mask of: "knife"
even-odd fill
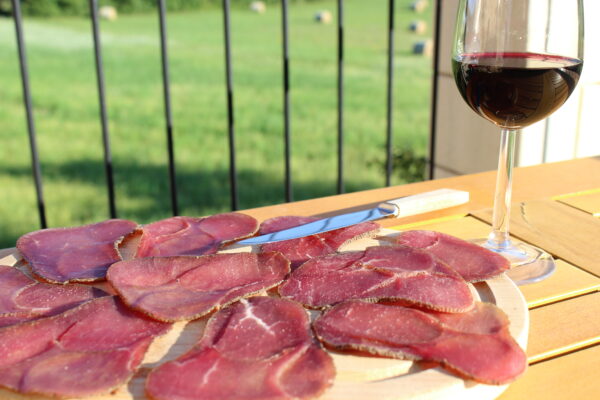
[[[376,208],[349,213],[326,218],[287,229],[235,242],[236,245],[255,245],[294,239],[334,230],[368,221],[391,217],[400,218],[446,208],[469,202],[469,192],[450,189],[441,189],[432,191],[391,200],[379,204]]]

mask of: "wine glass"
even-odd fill
[[[515,136],[521,129],[547,117],[564,104],[574,89],[581,73],[583,62],[583,0],[562,1],[542,0],[461,0],[459,4],[452,60],[453,71],[457,87],[465,101],[476,113],[501,128],[501,139],[493,213],[492,231],[487,239],[475,240],[479,244],[508,258],[512,267],[506,274],[518,285],[539,281],[551,275],[556,268],[552,256],[540,249],[524,243],[511,240],[509,236],[509,222],[511,202],[512,171],[514,163]]]

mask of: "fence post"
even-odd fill
[[[103,64],[99,31],[98,22],[98,7],[97,0],[89,0],[90,13],[92,21],[92,30],[94,45],[96,71],[101,123],[103,144],[104,148],[104,160],[107,183],[109,208],[110,218],[116,218],[117,214],[115,200],[113,171],[112,164],[112,159],[107,116],[105,98],[105,89],[103,69]]]
[[[438,76],[439,68],[440,38],[442,5],[442,0],[436,0],[435,19],[435,30],[434,37],[433,60],[432,83],[430,126],[429,148],[428,177],[430,180],[434,178],[435,158],[437,115]]]
[[[388,69],[387,92],[387,129],[386,134],[387,138],[387,142],[386,146],[387,150],[386,186],[390,186],[393,167],[393,156],[392,152],[393,142],[393,108],[394,64],[394,36],[395,14],[395,0],[389,0],[388,15]]]
[[[337,65],[338,69],[337,90],[337,99],[338,107],[337,111],[338,131],[338,175],[337,190],[338,194],[344,193],[344,179],[343,168],[344,150],[343,146],[344,130],[344,115],[343,111],[344,103],[344,23],[343,0],[337,0],[337,44],[338,54]]]
[[[229,172],[230,176],[231,204],[231,209],[234,211],[239,208],[238,203],[237,178],[235,156],[235,139],[234,120],[233,97],[233,83],[232,72],[231,49],[230,26],[230,0],[223,0],[224,31],[225,45],[226,81],[227,102],[228,120],[229,154],[230,160],[230,168]]]
[[[16,35],[22,85],[23,96],[26,113],[29,140],[32,165],[32,169],[35,188],[40,225],[42,229],[47,227],[41,172],[37,147],[35,123],[34,121],[32,103],[29,85],[28,67],[22,25],[22,18],[19,0],[12,0],[12,6]]]
[[[172,212],[173,216],[178,215],[178,205],[176,179],[175,161],[173,139],[173,129],[170,94],[169,70],[167,42],[166,11],[165,0],[158,0],[161,53],[163,90],[165,116],[169,170],[170,193],[171,197]]]
[[[291,165],[290,114],[290,106],[289,93],[290,89],[289,80],[289,46],[288,23],[288,0],[282,0],[282,41],[283,63],[283,80],[284,132],[285,184],[285,199],[288,203],[293,200],[293,194],[291,176]]]

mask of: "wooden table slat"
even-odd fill
[[[405,230],[415,229],[422,230],[429,230],[441,232],[448,234],[467,240],[477,238],[487,237],[491,230],[490,225],[476,218],[469,216],[465,216],[461,218],[443,219],[427,220],[417,224],[411,224],[394,226],[392,229]]]
[[[529,362],[535,362],[559,355],[592,344],[600,342],[600,292],[590,294],[534,309],[530,311],[530,333],[527,351]]]
[[[492,207],[493,202],[496,170],[479,173],[394,186],[294,202],[243,210],[244,213],[255,217],[260,221],[272,217],[284,215],[314,215],[326,216],[377,205],[385,200],[442,188],[449,188],[469,191],[471,201],[465,205],[420,216],[408,217],[405,223],[417,222],[426,219],[441,217]],[[600,157],[591,157],[519,168],[514,169],[513,201],[518,202],[558,196],[567,193],[575,193],[600,188]],[[382,221],[382,225],[386,227],[398,225],[398,221],[391,219]]]
[[[592,215],[595,217],[600,217],[600,188],[596,191],[589,192],[572,196],[560,197],[557,200],[565,204],[575,207]]]
[[[520,289],[526,300],[529,308],[532,308],[548,304],[600,290],[600,278],[586,272],[560,259],[556,261],[557,268],[554,274],[548,278],[537,283],[520,286]]]
[[[600,392],[600,345],[592,347],[560,357],[539,363],[529,367],[525,374],[515,382],[510,385],[506,391],[500,396],[498,400],[512,400],[535,399],[553,400],[576,399],[597,399]]]
[[[600,220],[586,213],[556,201],[548,200],[538,200],[513,205],[510,222],[510,230],[512,235],[537,246],[547,251],[556,257],[561,258],[600,277]],[[483,210],[472,214],[484,221],[491,222],[492,210]]]

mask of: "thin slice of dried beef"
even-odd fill
[[[259,254],[247,253],[219,254],[202,256],[151,257],[118,262],[111,266],[107,275],[108,280],[119,295],[129,306],[159,320],[171,322],[175,321],[196,319],[216,309],[240,299],[273,287],[281,283],[290,270],[288,260],[279,253],[272,252]]]
[[[252,217],[239,213],[225,213],[204,217],[189,217],[181,216],[168,218],[145,225],[127,237],[121,242],[120,246],[127,246],[139,239],[134,255],[135,258],[164,256],[189,255],[203,255],[216,253],[223,244],[235,240],[247,237],[255,233],[258,227],[258,222]]]
[[[113,219],[98,223],[68,228],[52,228],[35,231],[21,236],[17,242],[17,248],[36,275],[50,282],[58,283],[99,281],[104,279],[106,271],[111,264],[122,259],[115,246],[115,243],[134,230],[138,225],[133,221],[117,219]]]
[[[436,361],[462,376],[489,384],[504,384],[512,381],[525,371],[527,364],[526,355],[509,333],[507,317],[499,308],[489,303],[477,302],[475,307],[469,312],[451,314],[425,311],[393,305],[374,304],[361,301],[349,301],[337,305],[328,310],[315,320],[314,327],[317,337],[328,346],[340,349],[355,349],[373,354],[404,359]]]
[[[317,397],[332,385],[335,373],[332,359],[313,338],[307,313],[299,304],[288,300],[268,297],[254,297],[243,300],[221,310],[211,317],[200,341],[192,350],[173,361],[166,362],[150,372],[146,384],[146,394],[154,400],[214,399],[305,399]]]
[[[336,253],[338,249],[348,242],[362,238],[374,236],[380,228],[378,224],[374,222],[364,222],[359,224],[327,232],[295,239],[265,244],[261,245],[261,251],[278,251],[285,255],[290,261],[293,270],[308,260],[315,257]],[[312,217],[288,216],[282,216],[269,219],[264,221],[259,228],[259,234],[266,234],[282,230],[301,225],[318,220],[318,218]]]
[[[58,315],[7,327],[0,329],[0,386],[24,394],[38,394],[54,397],[80,397],[109,392],[126,383],[136,371],[141,362],[148,347],[154,338],[167,332],[171,325],[152,320],[130,310],[115,296],[108,296],[89,301],[75,308]]]
[[[489,250],[475,244],[444,233],[432,231],[420,230],[404,231],[397,237],[396,242],[399,244],[424,250],[431,253],[457,271],[466,280],[470,282],[477,282],[492,278],[511,268],[508,260],[502,256]]]
[[[319,308],[351,299],[367,299],[372,301],[385,300],[397,300],[435,310],[454,312],[463,312],[473,307],[473,299],[469,286],[460,275],[430,254],[420,250],[399,246],[374,246],[362,251],[355,251],[314,258],[308,261],[294,271],[278,289],[281,296],[297,301],[309,307]]]
[[[5,266],[0,266],[0,327],[11,325],[39,318],[58,314],[91,299],[107,295],[101,290],[89,286],[79,285],[61,285],[38,282],[32,279],[16,268]]]

